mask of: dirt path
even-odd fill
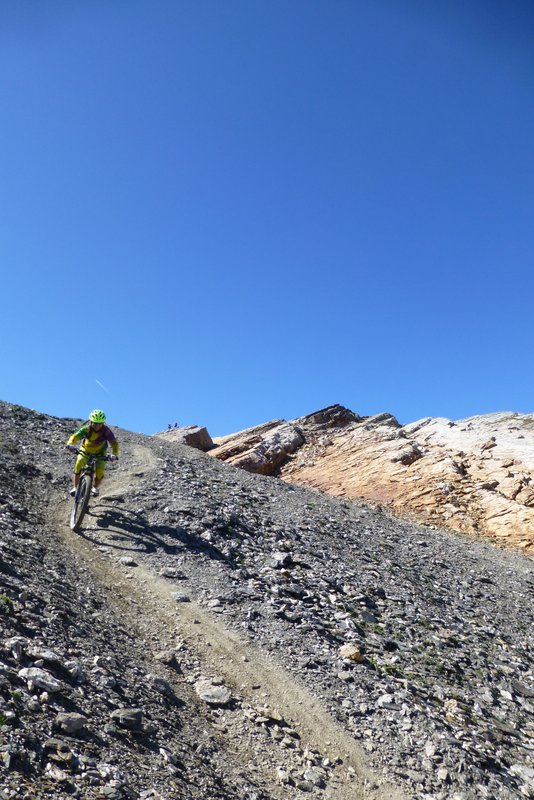
[[[329,800],[403,800],[404,796],[397,788],[386,784],[366,767],[364,753],[353,738],[339,726],[307,689],[268,656],[259,651],[252,643],[225,627],[220,617],[208,612],[194,601],[177,603],[173,595],[177,588],[170,581],[157,575],[140,562],[134,569],[126,567],[99,550],[91,541],[72,532],[67,525],[69,506],[58,507],[53,514],[54,522],[69,550],[89,568],[96,582],[109,592],[111,604],[148,640],[157,638],[161,641],[182,640],[199,661],[204,674],[209,677],[221,676],[232,689],[234,697],[255,708],[266,706],[284,718],[300,736],[301,747],[316,750],[333,762],[341,761],[330,774],[328,784],[323,796]],[[133,466],[132,473],[108,472],[103,489],[102,499],[115,494],[128,492],[149,472],[157,467],[157,459],[148,448],[136,447],[129,453],[129,466]],[[288,798],[290,789],[276,785],[269,769],[269,790],[273,797]],[[242,760],[245,743],[237,741],[232,745],[231,737],[226,737],[225,746],[233,749],[237,764]]]

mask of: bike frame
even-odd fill
[[[106,461],[110,460],[109,456],[98,454],[83,453],[87,458],[87,462],[82,469],[76,491],[72,513],[71,512],[70,526],[72,530],[76,531],[80,529],[83,518],[89,506],[90,497],[96,470],[96,465],[97,461],[102,460]],[[73,447],[69,448],[78,455],[82,450],[78,448]]]

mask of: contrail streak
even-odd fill
[[[109,390],[97,379],[95,379],[95,382],[107,393],[109,393]]]

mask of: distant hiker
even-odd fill
[[[171,423],[168,424],[168,429],[170,430],[172,427]]]
[[[178,423],[176,421],[174,424],[174,428],[177,428],[178,427]]]
[[[101,409],[95,409],[90,413],[88,421],[81,426],[68,440],[67,447],[71,447],[77,442],[83,439],[74,468],[73,487],[69,493],[74,496],[80,477],[80,472],[86,464],[88,454],[97,454],[105,457],[109,444],[113,452],[112,460],[118,459],[119,443],[110,428],[105,425],[106,415]],[[102,458],[96,460],[96,475],[95,484],[91,494],[99,495],[98,487],[103,479],[106,461]]]

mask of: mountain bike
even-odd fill
[[[74,498],[74,503],[70,520],[70,526],[73,531],[79,531],[84,516],[87,511],[88,507],[96,471],[96,464],[98,460],[102,460],[106,461],[115,460],[115,456],[106,456],[99,454],[83,454],[87,456],[87,462],[81,471],[79,480]],[[79,455],[80,449],[69,445],[67,449]]]

